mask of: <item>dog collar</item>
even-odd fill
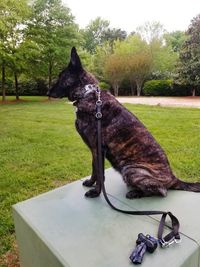
[[[94,84],[88,84],[84,86],[85,92],[84,93],[84,97],[91,93],[91,92],[95,92],[93,91],[97,92],[99,89],[98,85]]]

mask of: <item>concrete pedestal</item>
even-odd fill
[[[128,267],[133,266],[128,257],[135,246],[138,233],[142,232],[156,236],[158,228],[158,220],[160,220],[160,216],[134,216],[121,214],[111,209],[102,197],[91,199],[85,198],[84,193],[89,189],[82,186],[83,179],[20,203],[13,206],[13,210],[18,246],[19,244],[21,267],[56,267],[60,266],[71,267]],[[110,199],[116,206],[124,209],[139,210],[163,210],[173,212],[180,219],[182,243],[178,244],[174,244],[169,248],[164,249],[158,248],[154,254],[145,254],[144,260],[142,264],[143,267],[152,266],[165,266],[176,267],[180,266],[189,267],[195,267],[200,266],[199,258],[200,250],[200,215],[199,211],[200,201],[200,194],[191,192],[173,191],[168,192],[167,198],[155,197],[132,200],[125,199],[127,189],[119,174],[112,169],[106,170],[106,187]]]

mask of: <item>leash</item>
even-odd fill
[[[98,178],[101,182],[101,186],[104,197],[106,201],[112,209],[116,210],[118,212],[131,215],[162,215],[159,225],[157,235],[158,241],[162,248],[169,247],[171,244],[176,243],[180,243],[181,239],[180,238],[179,229],[180,225],[178,220],[171,212],[159,211],[137,211],[123,210],[118,208],[113,205],[107,195],[105,187],[104,161],[104,156],[102,146],[102,133],[101,129],[102,111],[101,109],[102,105],[101,97],[101,93],[100,88],[96,87],[97,99],[96,104],[96,108],[97,130],[97,149],[98,171]],[[171,231],[167,235],[163,237],[164,228],[166,225],[165,222],[168,215],[171,220],[171,227],[167,226],[167,227],[171,229]],[[131,255],[130,259],[131,259],[133,263],[142,263],[140,262],[134,262]],[[151,241],[151,237],[150,239],[147,235],[146,241]],[[141,249],[140,252],[142,251]]]

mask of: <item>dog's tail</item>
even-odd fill
[[[180,180],[176,178],[175,181],[175,183],[169,188],[171,189],[180,190],[189,191],[196,192],[200,192],[200,182],[185,182]]]

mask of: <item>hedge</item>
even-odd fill
[[[146,96],[190,96],[191,94],[191,86],[177,84],[172,81],[174,80],[151,80],[146,82],[145,83],[143,89],[143,94]],[[199,90],[197,90],[197,95],[199,94]]]
[[[42,95],[46,95],[47,89],[46,82],[43,80],[29,80],[25,81],[19,81],[19,95],[24,96],[33,96]],[[13,82],[11,80],[7,80],[5,85],[6,89],[6,95],[15,95],[15,90]],[[2,94],[1,81],[0,83],[0,95]]]
[[[173,87],[173,81],[171,80],[153,80],[145,82],[143,89],[143,94],[147,96],[168,96],[172,95]]]

